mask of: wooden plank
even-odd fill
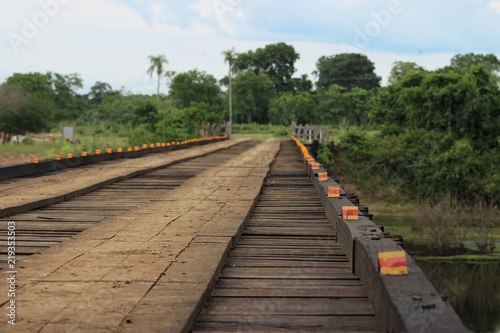
[[[366,332],[378,332],[377,328],[378,326],[374,316],[336,316],[332,315],[324,316],[309,316],[305,317],[280,315],[278,316],[266,316],[258,315],[244,314],[240,316],[228,315],[220,315],[213,317],[202,316],[194,328],[193,332],[250,332],[258,333],[271,332],[308,332],[312,331],[317,332],[355,332],[359,333]]]
[[[295,249],[312,250],[321,249],[331,251],[336,251],[341,250],[329,241],[327,242],[322,242],[318,241],[316,246],[307,243],[297,244],[290,243],[280,244],[279,243],[275,244],[273,242],[274,240],[270,239],[268,244],[239,244],[240,247],[244,249],[282,249],[291,250]]]
[[[315,268],[317,269],[301,268],[259,268],[247,267],[243,268],[231,267],[226,267],[222,272],[221,277],[226,278],[241,278],[284,279],[284,278],[291,279],[357,279],[357,277],[350,272],[350,269],[346,268]]]
[[[16,233],[19,231],[41,231],[45,230],[58,231],[56,230],[64,231],[68,231],[79,232],[86,229],[90,226],[97,224],[95,223],[86,223],[64,222],[59,223],[43,222],[16,222]]]
[[[327,242],[334,247],[341,247],[336,241],[336,237],[326,235],[326,236],[315,237],[309,236],[289,236],[291,237],[283,236],[277,237],[273,236],[259,235],[250,235],[241,239],[238,244],[265,244],[269,245],[270,243],[275,244],[297,244],[308,245],[317,244],[317,242]],[[272,240],[272,242],[269,241]]]
[[[339,249],[320,248],[314,249],[288,248],[283,249],[281,248],[270,248],[240,247],[236,247],[231,253],[232,256],[284,256],[288,257],[299,256],[322,257],[327,256],[345,256],[345,254]]]
[[[294,298],[332,298],[336,297],[343,298],[366,298],[366,293],[361,286],[332,286],[325,288],[283,288],[283,287],[255,289],[245,288],[216,288],[212,293],[212,297],[259,297],[263,298],[267,297]]]
[[[309,229],[305,228],[300,230],[284,228],[272,227],[258,227],[254,228],[244,229],[243,235],[259,235],[282,236],[307,235],[311,236],[324,235],[329,233],[333,235],[334,231],[329,228],[319,229]]]
[[[229,267],[289,267],[287,268],[296,267],[300,267],[304,268],[309,267],[325,267],[336,268],[340,267],[344,268],[347,267],[351,267],[350,261],[344,260],[340,260],[336,261],[332,260],[326,260],[322,261],[314,260],[296,260],[282,259],[280,258],[275,260],[271,259],[246,258],[236,258],[232,257],[227,259],[226,260],[226,266]]]
[[[220,278],[217,283],[216,288],[240,288],[244,289],[253,288],[257,289],[268,288],[281,288],[312,289],[325,289],[334,286],[362,286],[362,283],[357,279],[306,279],[301,280],[289,278],[279,279],[270,279],[258,278],[260,279],[246,278],[232,279]]]
[[[212,297],[204,309],[199,320],[203,321],[204,317],[208,318],[220,315],[259,315],[266,316],[289,315],[307,316],[350,315],[374,315],[373,309],[366,298],[319,298],[248,298],[244,297],[238,298],[216,297]]]

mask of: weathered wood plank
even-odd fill
[[[286,278],[291,279],[357,279],[357,277],[350,272],[350,269],[346,268],[317,268],[313,269],[307,268],[258,268],[250,267],[240,268],[226,267],[222,272],[221,277],[226,278],[260,278],[269,279],[273,278],[278,279],[282,279]]]
[[[309,259],[298,260],[292,260],[281,258],[277,259],[259,258],[239,258],[231,257],[226,260],[226,266],[229,267],[284,267],[288,268],[299,267],[303,268],[310,267],[337,268],[347,268],[351,267],[350,263],[344,258],[337,260],[323,260],[321,261]]]
[[[342,256],[345,254],[339,249],[332,249],[320,247],[315,249],[305,248],[307,249],[295,248],[266,248],[262,247],[258,248],[248,247],[237,247],[232,251],[231,255],[234,256],[288,256],[286,257],[301,256],[319,257],[330,256]]]
[[[240,316],[228,315],[221,315],[214,317],[210,317],[202,316],[192,332],[255,332],[259,333],[268,332],[343,332],[355,332],[359,333],[364,332],[377,332],[377,324],[374,316],[336,316],[332,315],[324,316],[309,316],[306,318],[295,316],[286,316],[282,315],[274,316],[267,316],[244,314]]]
[[[264,298],[276,297],[285,298],[361,298],[366,298],[366,293],[361,286],[329,286],[331,287],[319,288],[286,288],[280,287],[256,289],[252,288],[218,288],[213,291],[212,297],[250,297],[255,298],[259,297]]]
[[[202,312],[200,320],[203,321],[204,317],[223,315],[259,315],[266,316],[292,315],[309,316],[314,315],[318,316],[341,315],[374,315],[373,309],[366,298],[277,298],[249,298],[243,297],[239,298],[221,297],[212,297]]]
[[[362,286],[362,283],[357,279],[304,279],[300,280],[291,278],[287,279],[269,279],[261,278],[257,279],[249,278],[241,278],[237,279],[227,278],[220,278],[217,283],[217,288],[253,288],[257,289],[268,288],[281,288],[314,289],[325,289],[334,286]]]

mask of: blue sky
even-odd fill
[[[227,72],[221,52],[233,47],[240,53],[271,43],[285,42],[294,46],[302,58],[296,63],[297,74],[311,74],[319,57],[345,52],[358,52],[366,54],[376,65],[377,74],[386,79],[394,60],[413,61],[429,69],[446,66],[453,55],[459,53],[493,53],[500,57],[500,0],[261,0],[24,0],[20,1],[1,1],[0,9],[0,83],[15,72],[52,71],[66,74],[79,72],[85,83],[84,93],[97,81],[109,82],[115,89],[123,88],[129,92],[154,94],[156,80],[146,75],[149,55],[165,54],[169,61],[168,70],[180,72],[197,68],[220,78]],[[163,92],[167,91],[166,82],[162,87]]]

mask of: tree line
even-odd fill
[[[362,99],[373,96],[380,83],[380,78],[375,75],[373,63],[365,56],[357,54],[348,54],[319,58],[316,74],[319,79],[315,82],[306,75],[296,76],[295,62],[301,57],[290,44],[279,43],[237,54],[234,49],[223,52],[223,58],[229,65],[228,75],[220,80],[198,68],[180,74],[168,70],[168,61],[165,55],[149,56],[150,67],[146,71],[152,76],[158,76],[157,98],[113,89],[107,82],[96,82],[87,94],[80,94],[84,82],[78,73],[66,75],[56,73],[15,73],[0,85],[0,131],[16,134],[33,133],[47,131],[64,121],[99,122],[111,127],[128,126],[137,134],[181,139],[186,136],[197,136],[211,124],[214,128],[233,117],[235,123],[252,123],[289,125],[293,119],[300,123],[334,123],[342,118],[349,118],[346,122],[361,125],[366,123],[366,110],[351,112],[345,107],[331,109],[330,99],[342,96],[349,103],[359,95]],[[161,82],[166,76],[169,80],[168,95],[160,95]],[[339,77],[357,77],[353,82],[348,79],[335,81]],[[329,90],[331,82],[339,88]],[[353,86],[358,88],[351,92]]]
[[[497,167],[500,163],[500,100],[499,81],[500,61],[492,54],[459,54],[453,57],[448,66],[430,71],[412,62],[394,62],[386,87],[381,85],[381,78],[375,74],[375,64],[364,54],[346,53],[319,57],[313,75],[296,75],[295,65],[300,56],[290,44],[278,43],[236,54],[234,49],[222,52],[220,59],[228,64],[228,75],[220,79],[199,69],[178,73],[168,70],[168,61],[165,55],[150,56],[147,73],[158,78],[157,96],[140,95],[114,89],[106,82],[96,82],[87,94],[80,94],[83,84],[80,74],[38,73],[15,73],[0,85],[0,131],[19,134],[47,131],[68,120],[85,124],[100,123],[113,130],[127,133],[133,143],[185,139],[219,132],[224,122],[230,119],[236,123],[250,123],[288,125],[292,122],[324,125],[375,129],[379,134],[369,136],[362,132],[350,131],[342,140],[344,168],[353,170],[358,178],[368,177],[384,179],[417,197],[440,197],[449,192],[460,198],[482,197],[497,201],[500,196],[500,174]],[[168,94],[160,95],[160,86],[166,77],[168,82]]]
[[[391,72],[388,86],[379,88],[367,104],[367,112],[363,114],[370,122],[371,127],[380,131],[371,137],[366,132],[352,131],[343,138],[338,156],[342,156],[337,165],[338,171],[351,175],[353,183],[364,183],[376,188],[396,188],[410,198],[437,204],[444,198],[458,204],[482,203],[494,206],[500,202],[500,100],[499,78],[500,61],[493,55],[468,54],[454,56],[448,66],[432,71],[428,71],[414,63],[402,62],[395,63]],[[359,104],[363,99],[357,98]],[[500,223],[497,216],[496,225]]]

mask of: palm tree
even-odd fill
[[[148,70],[147,72],[152,78],[153,72],[157,71],[156,72],[158,76],[157,94],[157,98],[159,101],[160,81],[161,77],[164,71],[164,65],[168,65],[168,61],[164,55],[160,55],[156,56],[149,56],[149,58],[151,65]]]
[[[230,49],[221,53],[225,56],[224,60],[224,62],[229,64],[229,74],[228,72],[229,84],[228,90],[229,98],[229,125],[230,123],[228,136],[231,138],[232,130],[232,74],[234,70],[233,66],[236,55],[234,48],[234,47]]]

